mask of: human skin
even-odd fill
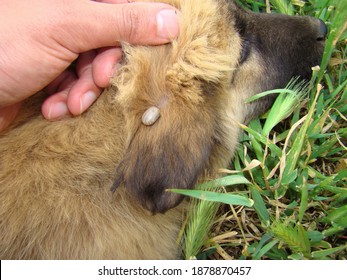
[[[131,3],[127,0],[111,0],[101,1],[79,0],[33,0],[29,1],[15,0],[0,0],[0,75],[1,79],[0,88],[0,131],[6,128],[15,117],[24,100],[42,89],[50,95],[42,105],[42,115],[49,120],[56,120],[68,115],[78,115],[84,112],[98,97],[103,89],[109,85],[109,79],[115,72],[121,56],[120,42],[127,42],[132,44],[151,45],[165,44],[177,37],[179,32],[177,13],[174,7],[161,3],[145,3],[137,2]],[[75,67],[70,67],[73,62]]]

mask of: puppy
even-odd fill
[[[147,47],[123,45],[124,55],[123,66],[112,81],[112,85],[83,116],[50,122],[40,116],[40,105],[44,97],[41,92],[28,100],[13,125],[0,135],[0,259],[173,259],[179,256],[177,241],[183,218],[182,196],[166,192],[167,188],[193,188],[197,181],[216,176],[216,169],[229,166],[240,132],[237,122],[244,123],[267,110],[275,97],[267,97],[250,104],[245,102],[250,96],[266,90],[283,87],[295,76],[310,78],[311,67],[319,64],[323,50],[326,27],[321,21],[308,17],[290,17],[282,15],[257,14],[240,9],[232,0],[162,0],[180,9],[180,36],[169,45],[154,47]]]

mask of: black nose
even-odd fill
[[[318,19],[317,30],[317,39],[318,41],[322,41],[326,39],[328,31],[328,29],[326,25],[322,20]]]

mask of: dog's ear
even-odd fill
[[[164,212],[180,203],[183,197],[166,191],[167,189],[174,188],[192,188],[206,165],[210,156],[213,143],[215,122],[212,109],[206,108],[207,110],[191,106],[172,104],[168,103],[165,107],[161,108],[161,116],[154,124],[150,126],[140,123],[138,127],[130,141],[123,160],[118,168],[114,189],[121,184],[140,201],[142,205],[153,213]]]
[[[122,185],[138,199],[144,207],[155,213],[165,211],[175,206],[182,200],[181,196],[165,191],[171,188],[192,188],[206,167],[210,165],[210,160],[216,152],[216,147],[224,145],[225,123],[221,120],[226,114],[226,108],[231,97],[228,93],[232,82],[232,76],[240,58],[241,38],[232,23],[228,4],[223,1],[206,0],[202,2],[198,9],[189,0],[181,2],[180,35],[172,44],[148,48],[139,46],[122,46],[125,53],[124,64],[112,84],[118,88],[117,101],[124,114],[127,143],[123,160],[118,167],[113,190]]]

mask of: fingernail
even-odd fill
[[[61,118],[64,116],[68,115],[69,111],[67,106],[66,103],[60,102],[50,106],[48,114],[48,119],[52,120]]]
[[[92,91],[88,91],[81,97],[80,104],[80,113],[82,113],[93,104],[96,100],[98,96],[97,94]]]
[[[166,9],[160,11],[157,15],[157,32],[158,36],[164,39],[172,39],[177,37],[179,33],[179,26],[177,12],[176,10]]]

